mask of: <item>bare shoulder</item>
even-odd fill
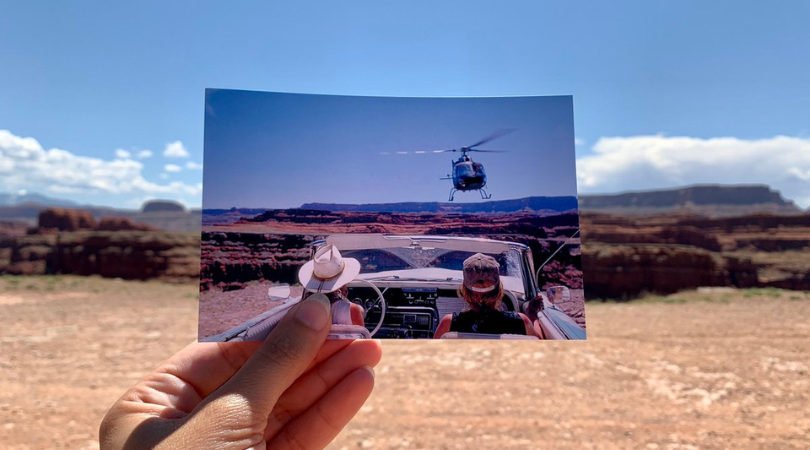
[[[447,314],[441,319],[437,328],[434,334],[434,339],[438,339],[442,337],[441,336],[450,331],[452,320],[452,314]]]
[[[530,319],[526,315],[522,313],[518,313],[524,324],[525,329],[527,335],[531,336],[535,336],[541,339],[544,339],[544,337],[538,334],[535,329]]]

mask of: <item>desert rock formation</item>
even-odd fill
[[[631,192],[608,195],[580,195],[579,206],[582,211],[591,213],[604,212],[620,215],[641,215],[667,213],[689,213],[712,217],[742,216],[765,212],[784,215],[793,214],[801,214],[802,210],[793,203],[784,199],[779,192],[771,189],[765,185],[698,185],[677,189]]]
[[[165,200],[153,200],[145,202],[142,208],[142,212],[146,213],[161,212],[185,212],[185,207],[180,203],[175,201]]]
[[[0,265],[6,273],[24,275],[58,274],[99,275],[104,277],[143,280],[156,278],[168,280],[183,280],[196,279],[199,272],[199,241],[195,235],[163,232],[123,231],[85,231],[45,235],[31,235],[18,238],[11,249],[8,261]]]
[[[645,215],[621,215],[598,213],[560,213],[546,215],[524,212],[491,214],[445,213],[393,213],[311,210],[224,210],[206,218],[208,225],[200,240],[195,233],[174,233],[150,231],[148,226],[126,219],[95,219],[91,213],[61,209],[43,210],[41,227],[27,231],[25,222],[9,222],[0,226],[0,273],[27,274],[73,273],[137,279],[160,278],[194,279],[200,274],[202,289],[239,290],[252,281],[279,281],[294,282],[298,267],[309,258],[309,243],[333,233],[370,233],[472,235],[524,243],[532,249],[537,267],[577,230],[581,219],[583,249],[576,237],[541,272],[541,284],[563,284],[580,289],[583,270],[587,298],[630,298],[645,292],[665,294],[699,286],[772,287],[810,291],[810,214],[758,214],[735,217],[708,217],[685,212]],[[201,244],[202,267],[197,263]]]
[[[238,289],[252,281],[270,281],[296,283],[297,269],[309,259],[309,244],[330,234],[341,233],[387,233],[411,235],[473,236],[510,241],[525,244],[532,249],[535,267],[539,267],[578,227],[578,216],[574,213],[553,214],[547,216],[525,213],[499,214],[495,215],[469,214],[353,212],[298,209],[270,210],[251,218],[244,218],[235,223],[206,227],[202,234],[201,289],[215,288],[226,290]],[[579,238],[573,238],[555,258],[555,264],[547,266],[543,272],[544,284],[557,284],[564,281],[573,289],[582,289]]]
[[[161,232],[147,225],[135,222],[126,218],[102,218],[98,224],[88,211],[53,208],[41,210],[39,227],[29,230],[28,235],[17,235],[0,239],[0,273],[23,275],[57,274],[100,275],[105,277],[143,280],[155,278],[182,281],[197,279],[199,272],[199,242],[197,234]]]
[[[105,217],[100,220],[96,229],[99,231],[156,231],[156,228],[144,223],[138,223],[128,218],[120,217]]]
[[[69,231],[90,230],[96,228],[96,222],[92,215],[87,211],[61,208],[48,208],[39,212],[38,229],[38,233],[49,233]]]
[[[766,214],[724,218],[709,218],[680,214],[666,214],[630,217],[601,214],[582,214],[582,220],[585,285],[587,298],[628,298],[647,292],[666,294],[698,286],[771,287],[810,291],[810,215],[797,215],[785,216]]]

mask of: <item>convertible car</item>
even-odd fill
[[[555,286],[542,293],[537,286],[531,251],[524,244],[478,238],[436,236],[409,236],[374,234],[340,234],[313,243],[312,254],[323,245],[335,245],[343,256],[358,259],[362,271],[349,285],[349,299],[365,309],[365,329],[358,326],[333,326],[332,338],[366,338],[431,339],[443,315],[462,311],[466,305],[456,292],[462,281],[463,261],[478,252],[493,256],[500,263],[500,277],[505,288],[501,309],[522,312],[530,318],[537,334],[548,339],[585,339],[585,330],[554,303],[571,299],[568,287]],[[285,298],[281,305],[221,334],[204,339],[210,341],[250,340],[262,339],[293,305],[299,301],[301,297],[289,297],[289,288],[273,287],[268,294],[275,299]],[[533,337],[510,335],[489,335],[449,332],[441,338],[537,339]]]

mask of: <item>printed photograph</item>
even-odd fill
[[[210,89],[206,90],[199,326],[198,340],[213,342],[263,340],[294,305],[312,295],[326,296],[333,307],[329,338],[576,340],[586,336],[576,177],[572,96],[453,98],[359,97]]]

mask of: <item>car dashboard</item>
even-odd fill
[[[455,289],[449,289],[441,287],[421,287],[386,287],[381,288],[387,305],[382,326],[374,336],[375,338],[418,339],[432,338],[440,320],[444,315],[461,311],[465,305],[463,300],[458,297]],[[370,331],[376,326],[382,313],[377,294],[373,289],[366,287],[350,287],[348,297],[352,302],[360,305],[367,311],[365,322]]]

